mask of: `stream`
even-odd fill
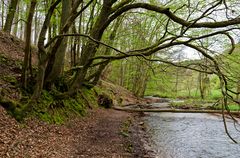
[[[240,158],[240,144],[236,144],[231,141],[226,134],[224,130],[224,126],[221,115],[204,114],[200,113],[195,114],[187,113],[146,113],[146,116],[144,118],[151,140],[153,143],[153,149],[156,154],[156,158]],[[233,137],[240,143],[240,133],[234,127],[233,120],[227,119],[228,130]],[[166,103],[154,103],[154,106],[166,108]],[[238,129],[240,128],[238,125]]]

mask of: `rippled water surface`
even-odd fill
[[[240,145],[232,142],[227,136],[224,131],[223,121],[221,117],[208,114],[200,114],[178,113],[149,113],[145,118],[145,122],[146,122],[150,131],[151,136],[157,156],[155,157],[164,158],[240,158]],[[238,138],[238,142],[240,142],[240,133],[236,131],[231,120],[228,120],[228,127],[230,132],[234,138]]]

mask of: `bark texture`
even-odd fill
[[[11,31],[12,25],[16,10],[18,3],[19,0],[11,0],[9,7],[9,8],[6,20],[4,27],[4,29],[3,29],[5,32],[10,33]]]

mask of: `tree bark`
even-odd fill
[[[52,15],[55,9],[61,1],[62,0],[57,0],[56,2],[52,2],[52,3],[48,11],[45,19],[39,36],[38,45],[38,65],[38,72],[36,80],[37,80],[36,83],[34,91],[32,98],[33,100],[37,100],[39,97],[42,91],[44,80],[45,74],[45,70],[47,65],[47,61],[48,55],[44,47],[44,43],[46,36],[47,30],[49,26]]]
[[[240,97],[239,99],[240,91],[240,78],[237,82],[237,91],[236,100],[240,102]]]
[[[1,26],[3,30],[4,27],[4,19],[5,9],[4,4],[5,6],[4,1],[2,1],[1,4],[2,5],[1,8],[2,13],[1,16]]]
[[[30,56],[31,50],[31,38],[32,26],[32,22],[37,1],[36,0],[32,0],[31,3],[29,11],[28,16],[27,24],[25,32],[26,35],[24,36],[26,37],[25,44],[25,52],[23,68],[22,75],[22,84],[23,88],[27,89],[27,83],[29,75],[29,74],[31,67],[30,69],[31,58],[30,60],[31,54]]]
[[[116,35],[117,35],[118,27],[119,29],[122,20],[123,19],[119,17],[116,22],[112,31],[109,37],[109,44],[110,46],[114,44]],[[102,73],[106,67],[110,62],[112,60],[109,60],[103,64],[100,65],[96,71],[93,81],[92,80],[93,85],[96,85],[98,82],[100,78]],[[110,55],[111,53],[111,49],[108,47],[107,47],[104,52],[105,52],[104,55]]]
[[[19,7],[18,5],[15,15],[14,20],[14,24],[13,33],[11,33],[15,36],[17,36],[18,29],[18,25],[19,13]]]
[[[54,11],[59,3],[62,1],[60,0],[53,1],[55,0],[53,0],[51,5],[48,11],[41,30],[39,37],[38,43],[39,63],[38,68],[37,81],[32,99],[36,100],[39,98],[42,91],[45,79],[46,73],[46,67],[48,63],[49,57],[51,55],[55,54],[57,50],[63,39],[64,38],[58,38],[57,40],[52,47],[47,50],[45,47],[44,42],[46,38],[46,34],[49,26],[50,25],[50,21]],[[77,0],[74,4],[75,4],[72,10],[71,14],[67,20],[63,28],[60,32],[61,34],[68,31],[74,20],[88,7],[93,0],[89,0],[91,1],[83,8],[78,12],[77,11],[77,10],[79,6],[82,2],[81,0]]]
[[[38,33],[39,31],[38,32],[39,28],[38,23],[39,25],[38,18],[38,12],[35,13],[34,24],[34,28],[35,26],[34,33],[34,44],[37,45],[38,35]]]
[[[175,109],[137,109],[125,107],[114,106],[113,108],[116,110],[124,111],[133,112],[160,112],[158,113],[163,112],[180,113],[220,113],[220,115],[223,111],[222,110],[191,110]],[[229,113],[232,114],[239,114],[239,111],[235,111],[227,112],[229,111],[224,111],[224,112],[224,113],[229,114]]]
[[[88,40],[82,52],[79,64],[81,66],[83,66],[83,68],[77,71],[77,74],[75,78],[71,87],[70,88],[69,93],[74,93],[75,90],[80,88],[85,80],[86,74],[87,76],[88,69],[90,66],[92,62],[90,60],[96,53],[99,46],[100,45],[93,42],[90,40]],[[101,10],[100,14],[97,19],[95,23],[90,31],[90,36],[94,39],[100,41],[102,37],[104,30],[105,30],[104,25],[111,13],[111,8],[114,2],[108,0],[104,0],[102,9]]]
[[[51,83],[52,84],[61,74],[63,72],[64,62],[65,53],[67,46],[68,37],[64,37],[64,38],[61,42],[56,51],[56,53],[52,53],[48,62],[47,68],[46,71],[46,76],[45,76],[47,85],[49,83]],[[69,0],[62,0],[62,7],[61,22],[61,26],[60,30],[62,30],[70,14],[71,8],[71,1]],[[63,32],[66,33],[68,32]]]
[[[11,31],[12,25],[16,10],[18,4],[18,0],[11,0],[9,7],[7,16],[3,31],[8,32],[6,33],[10,33]]]

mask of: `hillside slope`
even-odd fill
[[[87,110],[85,117],[80,117],[70,118],[62,124],[50,124],[33,117],[29,117],[22,123],[17,122],[13,117],[9,115],[5,109],[0,104],[0,157],[50,157],[54,158],[77,157],[97,157],[146,157],[144,156],[150,157],[148,152],[144,148],[142,136],[146,138],[144,135],[143,127],[139,123],[141,120],[135,115],[110,109],[96,108]],[[24,42],[12,36],[0,32],[0,95],[15,101],[19,101],[22,97],[22,93],[19,87],[21,69],[21,65],[24,55]],[[110,93],[113,99],[115,104],[133,104],[142,102],[145,100],[140,100],[131,93],[125,89],[108,82],[102,81],[98,88]]]

